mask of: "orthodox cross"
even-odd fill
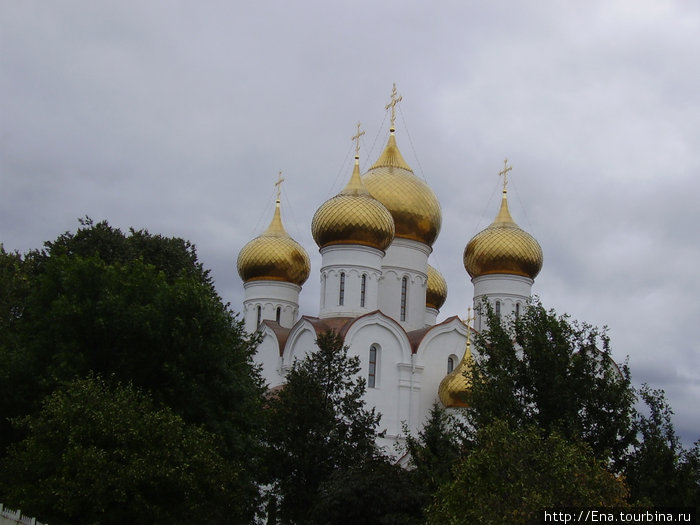
[[[282,176],[282,171],[280,170],[278,175],[278,179],[275,185],[277,193],[277,199],[278,203],[280,201],[281,189],[281,185],[284,180],[285,180]]]
[[[503,181],[503,190],[506,191],[507,181],[508,172],[512,170],[512,166],[508,166],[508,158],[504,159],[504,168],[503,170],[499,172],[499,176],[503,176],[504,180]]]
[[[391,129],[394,130],[395,128],[395,116],[396,116],[395,112],[397,104],[402,101],[402,96],[397,96],[396,84],[394,82],[391,97],[391,102],[386,105],[385,108],[387,110],[391,108]]]
[[[468,314],[466,319],[465,320],[466,323],[468,328],[471,326],[471,322],[475,319],[473,315],[472,317],[472,308],[470,307],[468,307]]]
[[[359,141],[361,136],[362,136],[366,133],[364,131],[360,131],[360,127],[361,125],[359,121],[357,124],[357,134],[352,137],[352,140],[355,141],[355,157],[359,159],[359,155],[360,143]]]
[[[472,314],[472,308],[469,306],[467,318],[465,320],[467,328],[467,333],[466,348],[465,357],[468,352],[470,356],[471,336],[471,322],[476,319]]]

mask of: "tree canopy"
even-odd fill
[[[632,500],[641,504],[661,506],[700,506],[700,441],[696,442],[692,448],[684,449],[675,431],[672,421],[672,411],[666,400],[664,391],[651,389],[646,384],[638,391],[646,407],[635,416],[635,427],[637,438],[626,460],[625,474],[630,490]]]
[[[514,428],[537,427],[547,434],[556,431],[564,438],[588,443],[595,457],[611,464],[613,469],[620,468],[627,449],[634,441],[633,426],[635,395],[626,363],[619,365],[613,360],[606,332],[586,324],[578,323],[545,309],[537,299],[518,317],[502,320],[487,306],[488,328],[476,336],[477,349],[470,379],[472,388],[467,401],[471,409],[464,413],[474,429],[484,428],[494,420],[503,420]]]
[[[595,459],[588,445],[566,439],[556,431],[546,434],[539,428],[532,426],[512,428],[505,421],[495,421],[479,430],[474,448],[456,464],[453,481],[442,485],[428,513],[430,524],[494,524],[539,522],[537,513],[546,508],[585,506],[625,506],[627,493],[624,482],[608,472],[602,463]]]
[[[244,467],[238,480],[249,489],[246,499],[252,516],[258,500],[254,475],[259,469],[263,382],[252,358],[259,340],[246,334],[242,323],[218,297],[209,274],[198,260],[193,244],[178,238],[169,238],[131,229],[127,235],[105,222],[95,223],[85,218],[76,233],[65,233],[39,250],[23,255],[0,252],[0,323],[0,358],[5,365],[0,372],[1,449],[23,437],[23,430],[10,426],[10,419],[38,413],[43,399],[62,386],[93,373],[131,384],[150,395],[158,406],[167,406],[189,424],[201,425],[216,436],[223,457]]]
[[[376,444],[380,416],[365,406],[363,398],[366,388],[365,379],[359,376],[360,364],[358,356],[350,357],[341,336],[334,332],[326,332],[318,336],[316,347],[292,365],[283,388],[269,399],[266,443],[268,450],[267,461],[272,502],[270,523],[296,524],[354,524],[411,523],[420,513],[419,504],[406,472],[378,450]]]
[[[309,523],[322,484],[329,480],[333,471],[344,471],[370,461],[376,454],[375,442],[380,415],[364,407],[365,380],[357,375],[360,368],[359,359],[349,357],[341,337],[333,331],[318,336],[317,349],[313,349],[302,359],[294,362],[287,376],[284,387],[269,399],[268,414],[269,420],[266,434],[267,462],[274,493],[279,497],[279,516],[282,523]]]
[[[58,389],[46,398],[39,413],[21,418],[17,423],[27,434],[23,440],[10,446],[8,455],[1,463],[3,475],[0,480],[5,496],[16,505],[50,523],[60,524],[89,523],[166,523],[207,520],[221,523],[240,520],[247,514],[237,478],[240,473],[220,455],[216,436],[195,425],[187,424],[168,407],[157,408],[149,397],[130,386],[91,376],[85,379],[77,379]]]

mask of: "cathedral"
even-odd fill
[[[464,406],[460,395],[468,386],[462,372],[471,360],[469,332],[485,326],[477,307],[474,327],[467,325],[456,315],[437,323],[439,311],[447,298],[447,285],[443,276],[428,262],[441,227],[441,208],[434,191],[408,166],[399,149],[395,133],[395,109],[400,100],[395,87],[386,109],[391,111],[389,138],[383,152],[366,173],[359,173],[359,124],[356,140],[354,166],[345,189],[318,207],[310,227],[321,256],[319,309],[315,316],[299,314],[299,295],[311,272],[309,257],[304,248],[288,235],[282,222],[278,189],[275,212],[267,229],[241,249],[236,265],[244,287],[243,317],[247,332],[259,331],[263,338],[255,357],[270,388],[282,385],[293,362],[314,348],[317,335],[329,330],[340,333],[351,354],[359,357],[367,386],[365,403],[381,414],[380,429],[387,431],[380,443],[389,453],[401,438],[404,424],[413,434],[421,429],[434,402],[449,408]],[[515,223],[508,210],[506,162],[501,204],[493,222],[469,241],[464,252],[464,265],[474,285],[474,305],[488,301],[498,316],[519,315],[530,299],[533,283],[542,266],[543,256],[539,243]]]

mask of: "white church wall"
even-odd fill
[[[369,364],[371,347],[375,345],[378,349],[375,387],[368,386],[365,398],[368,407],[374,407],[382,416],[379,429],[386,429],[388,441],[392,443],[401,434],[402,422],[410,419],[411,400],[410,395],[411,389],[406,377],[406,369],[411,369],[411,356],[410,345],[405,331],[394,321],[379,313],[360,318],[351,326],[346,335],[346,343],[349,347],[349,354],[359,356],[361,364],[360,376],[368,380],[370,368]]]
[[[437,317],[440,312],[436,309],[431,307],[426,307],[425,312],[425,319],[424,323],[426,327],[435,325],[437,321]]]
[[[380,250],[371,247],[352,245],[331,245],[321,249],[322,261],[321,273],[322,291],[319,314],[319,318],[336,317],[356,317],[378,309],[379,282],[381,275],[381,264],[384,253]],[[362,292],[362,279],[365,275],[364,298]],[[341,303],[341,273],[344,277],[342,286],[343,290]]]
[[[420,391],[417,397],[417,416],[412,422],[412,431],[415,432],[421,429],[425,422],[425,418],[435,402],[439,403],[438,392],[440,383],[447,374],[448,359],[451,357],[456,358],[455,366],[458,364],[464,354],[466,343],[466,326],[457,318],[435,327],[427,333],[418,347],[416,354],[416,363],[422,367]]]
[[[533,280],[527,277],[503,274],[489,274],[472,279],[474,287],[475,329],[480,330],[486,329],[485,312],[480,312],[480,307],[484,299],[488,300],[492,308],[496,311],[496,302],[500,302],[500,314],[502,318],[516,314],[516,308],[524,309],[531,296]]]
[[[280,310],[279,324],[286,328],[292,328],[298,316],[298,301],[301,287],[292,283],[268,280],[256,280],[244,283],[245,299],[243,305],[245,330],[252,334],[258,327],[258,307],[260,307],[260,321],[268,320],[277,321],[277,310]]]
[[[254,363],[262,366],[262,376],[268,387],[273,387],[283,383],[285,378],[280,374],[281,366],[281,360],[278,340],[275,334],[269,327],[262,326],[262,339],[253,357]]]
[[[382,262],[382,278],[380,283],[379,300],[379,308],[387,315],[395,319],[407,330],[423,328],[425,319],[425,304],[427,281],[428,256],[432,253],[432,248],[419,242],[396,237],[387,251]],[[405,314],[401,312],[402,280],[407,277],[406,303]]]
[[[292,329],[289,334],[284,351],[282,365],[282,371],[285,375],[292,365],[295,359],[303,359],[305,355],[317,349],[316,343],[317,335],[313,325],[305,319],[301,319]]]

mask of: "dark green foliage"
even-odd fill
[[[421,509],[427,507],[440,486],[453,480],[453,469],[459,457],[465,451],[464,444],[466,437],[464,428],[440,406],[436,404],[432,408],[423,429],[415,436],[408,434],[406,438],[406,450],[410,457],[410,469],[409,473]]]
[[[1,464],[3,492],[8,499],[28,513],[54,524],[97,523],[112,524],[135,523],[176,523],[202,521],[225,523],[238,520],[246,513],[236,498],[237,472],[218,452],[215,436],[196,426],[187,424],[168,408],[156,408],[150,399],[131,387],[107,382],[98,377],[74,381],[50,395],[43,403],[39,415],[23,417],[17,424],[28,434],[25,439],[11,446],[8,455]]]
[[[295,362],[288,374],[285,386],[269,400],[268,414],[269,418],[266,440],[268,451],[267,463],[272,491],[279,499],[279,519],[281,523],[311,523],[323,483],[330,483],[333,476],[371,465],[377,455],[375,444],[379,415],[364,406],[365,381],[357,375],[361,367],[357,357],[349,357],[341,337],[332,331],[319,336],[317,343],[318,349],[310,353],[304,359]]]
[[[684,450],[672,424],[672,411],[665,398],[663,391],[650,389],[647,385],[643,385],[639,393],[648,410],[648,414],[639,413],[636,418],[635,428],[638,432],[638,440],[627,461],[625,473],[630,490],[631,500],[642,504],[658,506],[700,506],[700,442],[696,442],[695,446],[689,450]]]
[[[32,252],[21,257],[0,252],[0,289],[13,291],[1,297],[0,308],[7,329],[0,332],[0,360],[6,365],[0,373],[1,450],[22,436],[8,426],[8,419],[38,412],[41,400],[57,388],[91,372],[131,384],[149,394],[157,404],[167,406],[189,423],[200,425],[218,436],[222,456],[246,467],[238,480],[249,490],[246,497],[251,515],[258,502],[254,476],[259,470],[259,450],[262,427],[262,379],[251,361],[258,341],[245,334],[242,324],[220,299],[207,272],[198,261],[194,247],[186,241],[132,230],[127,235],[103,222],[95,224],[85,219],[76,234],[65,233],[40,252]]]
[[[556,431],[567,440],[587,442],[596,457],[618,471],[628,447],[635,439],[632,424],[635,398],[627,365],[619,366],[613,361],[606,333],[588,325],[571,322],[567,316],[558,316],[552,311],[547,311],[539,302],[535,302],[518,318],[502,324],[487,306],[488,328],[476,338],[477,353],[472,378],[473,390],[468,400],[471,410],[467,411],[467,416],[474,429],[483,428],[496,419],[504,420],[514,428],[533,426],[543,429],[546,434]]]
[[[566,439],[555,430],[547,435],[532,425],[514,429],[502,421],[495,421],[478,432],[474,449],[468,455],[457,462],[453,481],[442,486],[438,493],[434,504],[429,510],[428,524],[469,524],[540,523],[536,513],[546,508],[573,506],[625,506],[627,491],[623,482],[610,474],[599,461],[594,458],[588,445]]]
[[[345,470],[335,470],[321,486],[318,500],[314,506],[313,523],[328,525],[418,525],[421,521],[421,495],[410,473],[383,456]]]

